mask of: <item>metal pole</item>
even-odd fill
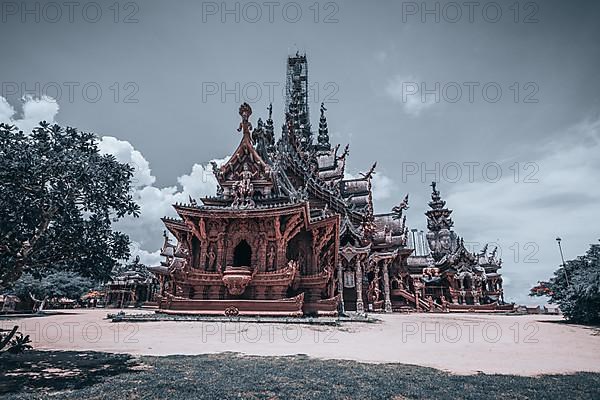
[[[563,269],[565,275],[566,283],[567,281],[567,286],[570,286],[570,284],[566,268],[566,266],[562,249],[561,242],[562,239],[559,237],[557,237],[556,240],[557,241],[561,257]]]
[[[415,256],[420,255],[417,253],[419,253],[417,248],[417,244],[415,234],[417,231],[417,229],[413,229],[411,230],[412,234],[413,241],[413,245],[415,252]]]

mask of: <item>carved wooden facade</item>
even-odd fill
[[[178,243],[172,244],[166,236],[162,254],[167,258],[161,265],[153,268],[161,284],[159,306],[163,312],[177,313],[277,315],[335,315],[342,311],[449,310],[451,305],[477,307],[484,303],[501,303],[501,290],[495,282],[502,282],[497,270],[501,264],[494,260],[483,266],[452,235],[450,214],[435,189],[428,218],[428,236],[432,259],[420,260],[410,256],[413,250],[407,246],[408,229],[404,212],[408,207],[408,195],[388,213],[374,214],[371,183],[376,164],[358,178],[345,178],[345,167],[350,148],[330,145],[324,104],[320,110],[318,137],[314,140],[308,113],[308,81],[306,57],[298,54],[288,59],[286,114],[280,138],[276,141],[271,106],[265,123],[259,118],[255,128],[251,122],[252,108],[244,103],[239,110],[241,120],[238,129],[242,136],[239,146],[227,162],[220,166],[213,162],[213,172],[218,182],[216,196],[203,198],[201,206],[192,198],[188,204],[175,204],[179,219],[164,218],[163,222]]]

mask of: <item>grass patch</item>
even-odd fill
[[[525,377],[481,374],[472,376],[452,375],[435,369],[401,364],[365,364],[352,361],[318,360],[304,356],[284,357],[255,357],[227,354],[191,356],[145,357],[137,359],[124,355],[88,352],[31,352],[22,357],[11,357],[8,364],[4,358],[0,358],[0,393],[5,400],[28,399],[114,399],[118,398],[137,399],[276,399],[455,399],[585,399],[600,398],[600,374],[584,373],[569,375],[547,375],[539,377]]]
[[[99,383],[110,377],[128,372],[134,372],[139,364],[137,360],[128,355],[97,352],[51,351],[27,351],[22,354],[11,354],[5,353],[0,356],[0,395],[4,399],[6,394],[17,393],[48,393],[79,389]]]

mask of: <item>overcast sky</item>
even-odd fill
[[[1,84],[0,119],[13,121],[28,130],[41,117],[103,136],[102,149],[136,165],[138,194],[143,210],[142,219],[121,223],[149,261],[155,261],[162,228],[159,217],[171,212],[169,203],[214,191],[214,179],[204,169],[209,160],[226,158],[238,144],[239,102],[249,101],[254,109],[253,120],[266,116],[266,108],[272,100],[276,125],[282,126],[286,57],[297,50],[307,53],[313,93],[311,121],[318,126],[318,103],[325,102],[332,141],[350,145],[349,173],[356,174],[379,161],[375,183],[376,211],[385,212],[410,192],[409,225],[424,230],[430,181],[436,180],[448,206],[454,210],[455,230],[477,251],[488,241],[501,245],[507,300],[527,302],[528,287],[549,276],[560,262],[555,236],[562,236],[566,258],[574,258],[599,239],[600,105],[600,3],[593,1],[482,1],[470,8],[463,3],[423,2],[379,1],[236,3],[181,1],[95,2],[83,1],[70,7],[61,2],[2,2],[0,13]],[[56,101],[22,102],[24,95],[53,97]]]

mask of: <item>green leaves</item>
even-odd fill
[[[96,135],[42,122],[29,136],[11,126],[0,123],[0,254],[0,285],[8,285],[18,279],[25,271],[35,276],[41,276],[56,270],[69,270],[97,279],[106,279],[118,260],[129,256],[127,235],[111,231],[111,222],[128,215],[139,216],[139,207],[133,200],[131,193],[131,181],[134,170],[128,165],[117,162],[114,156],[99,154]]]
[[[95,286],[93,281],[74,272],[57,271],[46,275],[43,279],[37,278],[28,273],[23,274],[19,280],[14,285],[13,289],[16,295],[23,300],[28,300],[30,294],[39,299],[48,298],[61,298],[78,299]]]
[[[600,323],[600,244],[593,244],[584,256],[580,256],[573,260],[567,261],[564,266],[555,271],[553,276],[549,281],[541,283],[547,290],[552,302],[559,304],[561,310],[569,320],[579,323]],[[535,291],[536,287],[531,290]]]

